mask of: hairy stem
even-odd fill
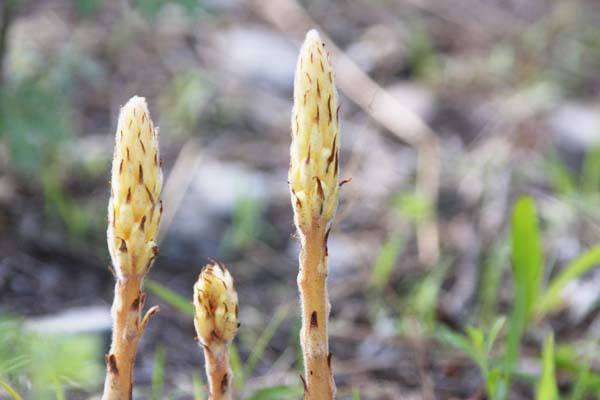
[[[214,341],[211,343],[210,347],[204,346],[205,363],[206,367],[206,372],[208,379],[210,395],[210,400],[230,400],[232,399],[230,387],[231,377],[231,373],[229,367],[228,353],[227,344]]]
[[[102,400],[132,400],[133,371],[138,344],[149,318],[158,311],[158,307],[152,307],[142,320],[141,313],[144,303],[145,295],[141,290],[143,282],[143,275],[133,275],[118,278],[115,288],[114,302],[111,310],[113,319],[113,336],[110,351],[106,358],[107,372]]]
[[[326,287],[327,273],[327,233],[322,227],[312,228],[302,239],[300,258],[300,271],[298,277],[298,283],[302,307],[302,326],[300,336],[301,345],[304,357],[305,367],[304,380],[305,386],[305,399],[314,400],[320,400],[333,399],[335,388],[331,366],[331,356],[329,351],[327,326],[330,306]]]

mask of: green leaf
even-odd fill
[[[489,355],[492,350],[498,336],[505,324],[506,320],[505,316],[501,316],[495,321],[490,330],[488,334],[486,350]]]
[[[537,304],[536,313],[539,318],[548,313],[555,311],[562,302],[561,296],[562,292],[568,283],[584,274],[600,263],[600,245],[596,245],[579,256],[568,264],[550,283]]]
[[[472,326],[467,326],[466,330],[471,342],[472,346],[478,354],[484,355],[486,353],[485,338],[484,332],[480,329]]]
[[[149,290],[151,292],[160,298],[164,301],[180,311],[185,314],[194,317],[194,309],[192,304],[189,299],[184,298],[184,297],[151,279],[146,279],[146,286]]]
[[[473,350],[469,338],[457,332],[451,330],[447,328],[442,327],[436,335],[437,339],[441,342],[460,351],[461,351],[468,355],[469,357],[474,358]]]
[[[297,386],[279,385],[257,390],[249,397],[245,400],[277,400],[287,398],[294,398],[303,395],[304,391],[302,387],[298,385]]]
[[[521,342],[535,299],[537,299],[540,288],[542,275],[542,253],[535,204],[532,198],[525,196],[518,200],[513,210],[511,229],[512,269],[513,273],[514,299],[511,313],[503,366],[504,378],[498,384],[498,392],[494,395],[501,399],[506,398],[520,352]]]
[[[532,198],[526,196],[519,199],[514,207],[512,219],[512,230],[511,235],[512,245],[513,279],[516,290],[516,295],[524,296],[524,304],[527,317],[529,317],[534,302],[538,297],[541,285],[543,268],[543,259],[535,204]]]
[[[536,400],[558,400],[558,392],[555,374],[554,345],[554,337],[552,333],[546,339],[544,343],[542,357],[542,374],[536,388]]]

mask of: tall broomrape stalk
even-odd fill
[[[222,263],[218,263],[206,265],[202,270],[194,287],[194,296],[193,300],[195,312],[194,323],[199,341],[204,349],[205,367],[208,380],[211,400],[232,400],[231,389],[232,372],[229,365],[228,352],[228,346],[235,336],[238,328],[238,298],[231,275]]]
[[[327,241],[331,224],[338,202],[338,172],[340,139],[338,98],[333,79],[333,71],[323,44],[317,31],[311,30],[307,34],[298,59],[294,87],[294,105],[291,122],[292,126],[291,160],[289,174],[289,181],[295,224],[299,234],[301,249],[299,259],[300,268],[298,279],[302,309],[302,325],[300,337],[305,367],[304,377],[305,399],[316,400],[332,399],[336,393],[331,366],[331,355],[329,351],[327,326],[330,307],[327,292]]]
[[[107,371],[102,400],[130,400],[132,396],[132,378],[138,342],[151,316],[158,311],[158,307],[151,307],[142,319],[141,314],[146,296],[142,291],[143,279],[156,256],[158,248],[155,242],[162,213],[162,204],[159,200],[162,184],[162,172],[160,167],[158,141],[159,133],[151,121],[145,98],[134,96],[120,110],[112,168],[111,187],[111,196],[108,207],[108,219],[107,240],[116,279],[114,299],[112,308],[113,326],[112,344],[106,359]]]

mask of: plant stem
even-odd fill
[[[210,396],[210,400],[232,400],[230,385],[232,375],[229,366],[228,351],[227,344],[220,342],[214,341],[208,346],[204,346],[205,363],[205,367],[209,385]]]
[[[106,356],[107,372],[102,400],[132,400],[133,371],[138,344],[149,318],[159,310],[157,306],[150,308],[142,320],[141,315],[145,299],[145,295],[141,290],[143,282],[143,275],[132,275],[118,278],[116,282],[114,300],[112,308],[113,326],[113,334],[112,343],[109,354]]]
[[[298,277],[298,283],[302,308],[302,326],[300,336],[301,345],[304,357],[305,367],[304,380],[305,386],[305,399],[316,400],[333,399],[335,388],[331,366],[331,356],[328,343],[328,319],[330,307],[328,298],[326,282],[327,278],[327,232],[317,224],[305,234],[302,236],[301,249],[299,260],[300,264],[300,271]]]

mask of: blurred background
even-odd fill
[[[114,285],[105,238],[109,172],[119,107],[135,94],[147,97],[154,122],[160,126],[165,179],[159,256],[147,279],[148,305],[159,304],[162,312],[151,321],[138,350],[135,397],[141,399],[205,399],[202,352],[197,346],[190,312],[192,284],[210,257],[225,261],[237,281],[241,326],[232,354],[236,390],[241,399],[301,399],[296,243],[287,184],[292,86],[297,52],[307,28],[321,30],[334,63],[341,96],[342,140],[341,178],[346,180],[330,241],[331,348],[339,399],[600,399],[599,308],[600,260],[600,3],[593,0],[385,0],[332,1],[264,0],[0,0],[0,399],[99,399],[104,376],[104,357],[110,341],[110,308]]]

